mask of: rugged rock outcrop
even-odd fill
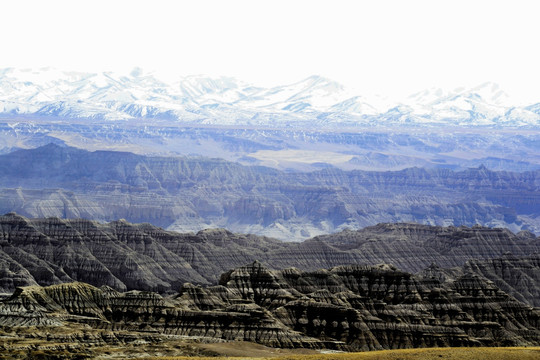
[[[175,157],[152,157],[123,152],[99,151],[92,152],[50,144],[37,149],[17,151],[0,156],[0,213],[14,211],[29,217],[85,218],[108,221],[124,218],[132,222],[145,222],[179,231],[197,231],[209,227],[223,227],[239,232],[257,233],[287,240],[299,240],[348,228],[359,228],[384,222],[412,222],[442,225],[481,225],[507,227],[515,231],[527,229],[540,233],[540,171],[518,173],[488,170],[484,167],[462,171],[411,168],[399,171],[344,171],[330,168],[309,173],[291,173],[258,166],[244,166],[218,159]]]
[[[209,230],[194,234],[179,234],[166,231],[148,224],[132,225],[122,220],[106,224],[83,220],[62,220],[54,218],[30,220],[15,214],[9,214],[0,218],[0,253],[4,261],[0,262],[3,276],[2,281],[5,287],[36,284],[47,285],[71,281],[82,281],[99,286],[106,285],[119,290],[133,289],[161,291],[175,289],[188,279],[197,283],[207,284],[223,270],[252,260],[257,254],[282,245],[281,241],[244,235],[235,235],[224,230]]]
[[[531,256],[518,257],[514,255],[508,254],[500,258],[484,260],[469,260],[464,267],[464,271],[478,274],[490,280],[500,288],[517,299],[540,308],[540,254],[531,255]]]
[[[97,288],[84,283],[72,283],[43,287],[35,286],[18,288],[12,296],[0,302],[0,326],[17,329],[36,325],[48,327],[53,335],[57,327],[69,323],[80,323],[95,329],[130,331],[146,336],[151,333],[156,338],[181,335],[220,340],[245,340],[276,347],[328,348],[348,350],[359,350],[443,346],[485,346],[540,345],[540,313],[537,309],[519,302],[482,277],[474,274],[468,274],[443,282],[433,278],[419,277],[400,271],[389,265],[369,266],[350,265],[308,272],[292,268],[277,271],[269,269],[258,261],[222,274],[219,286],[203,287],[186,282],[174,296],[163,297],[155,293],[138,291],[118,292],[108,287]]]
[[[174,292],[183,283],[209,284],[216,283],[220,273],[255,260],[262,261],[277,270],[293,266],[303,270],[312,270],[347,264],[368,264],[391,263],[406,271],[417,272],[435,263],[445,268],[464,265],[468,260],[497,258],[508,252],[519,258],[540,252],[540,240],[533,236],[515,235],[506,229],[437,227],[414,224],[383,224],[358,231],[345,231],[337,234],[315,238],[299,243],[289,243],[261,236],[234,234],[221,228],[182,234],[164,230],[149,224],[131,224],[123,220],[107,223],[84,220],[40,219],[30,219],[11,213],[0,217],[0,290],[10,294],[17,286],[48,285],[76,281],[86,282],[96,286],[106,285],[119,291],[142,290],[164,293]]]
[[[507,229],[497,228],[487,228],[479,226],[467,227],[442,227],[408,223],[380,224],[355,231],[345,231],[335,234],[316,237],[315,239],[330,245],[335,248],[357,254],[362,263],[387,262],[407,271],[418,272],[434,263],[444,268],[449,268],[463,265],[468,259],[487,259],[501,256],[507,252],[519,257],[531,255],[540,251],[540,239],[529,233],[521,233],[515,234]]]
[[[490,259],[481,260],[475,259],[467,261],[464,266],[451,268],[442,268],[434,264],[419,272],[417,275],[425,279],[436,279],[442,282],[455,281],[457,278],[466,274],[474,274],[479,276],[487,281],[491,281],[498,287],[518,300],[536,307],[540,306],[540,256],[538,253],[533,255],[520,257],[512,255],[508,253],[501,257]]]
[[[164,230],[149,224],[131,224],[123,220],[107,223],[79,219],[65,220],[56,218],[30,219],[11,213],[0,217],[0,283],[2,292],[9,293],[19,286],[55,284],[76,281],[86,282],[96,286],[107,285],[119,291],[141,290],[171,293],[185,282],[200,284],[216,284],[220,273],[255,260],[263,261],[276,270],[293,266],[303,270],[312,270],[347,264],[368,264],[391,263],[406,271],[417,272],[435,263],[443,267],[463,266],[467,260],[496,258],[508,252],[520,257],[540,252],[540,240],[533,236],[514,235],[509,230],[478,227],[445,228],[413,224],[383,224],[358,231],[345,231],[334,235],[315,238],[299,243],[289,243],[261,236],[234,234],[222,228],[182,234]]]

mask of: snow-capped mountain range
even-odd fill
[[[325,126],[332,127],[366,125],[445,125],[533,127],[540,127],[540,103],[523,106],[512,106],[506,94],[496,84],[487,83],[471,89],[458,89],[448,92],[437,89],[430,89],[413,95],[399,102],[376,96],[364,96],[352,93],[337,82],[318,76],[312,76],[296,83],[268,88],[259,87],[228,77],[212,78],[200,76],[183,77],[174,81],[164,81],[139,69],[134,69],[130,74],[69,72],[52,69],[26,70],[9,68],[0,70],[0,115],[7,117],[22,115],[45,118],[85,119],[111,121],[137,119],[152,119],[188,123],[226,125],[283,126]]]

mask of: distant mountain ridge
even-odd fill
[[[513,127],[540,127],[540,114],[538,103],[525,106],[514,106],[508,102],[506,94],[495,84],[487,83],[471,89],[460,89],[448,94],[436,89],[414,94],[402,102],[394,102],[377,96],[362,96],[347,90],[337,82],[318,76],[312,76],[296,83],[268,88],[258,87],[228,77],[214,78],[192,76],[165,82],[136,68],[129,74],[68,72],[52,69],[22,70],[9,68],[0,70],[0,114],[7,116],[29,116],[41,118],[86,119],[108,121],[140,119],[198,124],[266,126],[275,127],[311,127],[340,128],[345,126],[393,124],[406,125],[451,125]]]
[[[518,172],[494,171],[481,167],[460,171],[413,168],[397,171],[344,171],[330,168],[308,173],[288,173],[260,166],[245,166],[224,160],[199,157],[171,157],[143,156],[125,152],[103,151],[93,152],[50,144],[36,149],[17,151],[0,156],[0,213],[14,211],[29,217],[85,218],[106,221],[122,218],[132,222],[147,222],[179,231],[196,231],[212,227],[224,227],[236,232],[253,233],[289,240],[299,240],[348,228],[356,229],[382,222],[414,222],[437,225],[482,225],[540,232],[540,171]]]

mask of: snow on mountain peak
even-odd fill
[[[162,80],[140,68],[135,68],[125,75],[109,72],[96,73],[68,72],[51,68],[33,69],[0,68],[0,114],[33,114],[37,116],[52,116],[69,118],[114,119],[156,118],[186,122],[197,122],[221,124],[239,124],[243,122],[273,126],[275,121],[309,123],[315,118],[326,119],[325,124],[338,126],[362,123],[378,125],[382,123],[443,124],[461,125],[540,126],[540,112],[537,104],[526,107],[511,107],[509,96],[495,83],[486,83],[470,88],[460,88],[449,91],[438,88],[429,89],[413,94],[402,102],[392,101],[376,96],[360,96],[337,82],[317,75],[289,84],[267,88],[254,86],[230,77],[190,76],[167,80]]]
[[[502,90],[498,84],[490,82],[485,83],[471,89],[468,93],[473,93],[479,95],[483,100],[495,105],[499,105],[504,106],[510,105],[510,96]]]
[[[139,67],[134,67],[130,73],[131,76],[135,78],[140,76],[143,75],[144,71]]]

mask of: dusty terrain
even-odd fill
[[[254,354],[247,354],[243,356],[236,357],[235,359],[249,359],[254,358],[263,359],[267,359],[271,358],[285,360],[393,360],[430,360],[434,359],[459,360],[473,360],[480,359],[501,360],[534,360],[540,357],[540,347],[486,348],[441,348],[419,349],[391,350],[357,353],[322,354],[300,355],[264,355],[264,358]],[[233,359],[230,357],[176,357],[166,359]]]

